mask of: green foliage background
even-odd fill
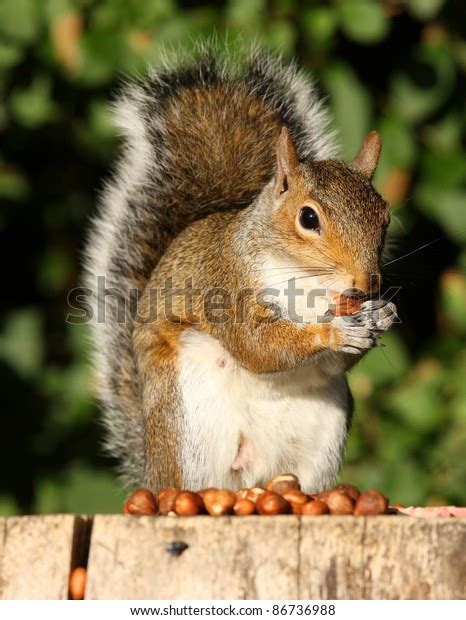
[[[465,9],[463,0],[343,0],[299,2],[295,0],[233,0],[203,3],[169,0],[0,0],[0,218],[2,281],[0,332],[0,390],[2,395],[0,445],[0,513],[73,511],[77,512],[118,511],[123,495],[109,460],[102,456],[97,410],[91,396],[92,374],[86,360],[86,328],[66,324],[68,290],[79,284],[80,256],[89,218],[94,213],[97,194],[118,145],[107,105],[121,76],[144,71],[148,62],[158,63],[163,47],[190,46],[213,31],[233,41],[239,33],[245,45],[255,39],[281,51],[286,59],[293,56],[315,74],[329,101],[346,158],[354,155],[368,129],[379,128],[385,145],[375,183],[394,205],[393,232],[398,239],[393,258],[409,255],[386,266],[386,283],[403,286],[398,302],[403,324],[385,336],[386,349],[373,351],[350,375],[356,399],[356,414],[342,477],[363,487],[378,486],[394,501],[413,503],[466,503],[466,158],[464,153],[466,44],[464,40]]]

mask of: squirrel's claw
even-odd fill
[[[363,303],[359,312],[354,315],[355,318],[359,324],[364,325],[373,330],[376,330],[381,332],[389,329],[394,322],[400,322],[395,304],[391,302],[387,302],[383,300],[371,300]]]
[[[372,300],[366,302],[361,306],[361,310],[353,315],[335,319],[333,323],[343,336],[343,342],[339,345],[339,350],[346,353],[360,354],[372,348],[381,348],[383,345],[378,341],[382,332],[387,330],[398,319],[396,307],[393,303],[382,300]]]

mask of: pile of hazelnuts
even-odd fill
[[[246,488],[235,492],[225,489],[209,488],[195,492],[171,488],[163,489],[156,495],[146,489],[140,489],[133,493],[124,505],[123,513],[133,515],[193,516],[207,513],[213,516],[234,515],[238,516],[291,514],[298,515],[380,515],[389,513],[388,499],[380,492],[372,489],[362,493],[352,484],[340,484],[328,490],[313,494],[307,494],[302,491],[297,477],[291,474],[285,474],[275,478],[262,487]]]

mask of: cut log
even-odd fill
[[[6,518],[0,518],[0,600],[2,599],[3,585],[3,581],[2,576],[3,572],[4,550],[4,544],[6,524]]]
[[[132,517],[95,517],[91,543],[86,598],[173,599],[361,599],[433,599],[466,598],[466,521],[450,519],[423,520],[406,517],[296,517],[292,516],[228,518],[195,517],[191,518]]]
[[[82,520],[72,515],[57,515],[51,516],[13,517],[4,520],[3,545],[0,576],[1,590],[1,599],[68,599],[68,579],[73,557],[76,553],[73,549],[73,541],[77,539],[76,528],[82,526]]]
[[[381,516],[369,518],[353,517],[329,517],[318,522],[303,519],[301,531],[300,597],[312,599],[435,599],[466,598],[466,522],[452,519],[427,520],[402,517]]]
[[[297,598],[298,548],[299,519],[291,516],[265,517],[226,517],[216,518],[204,516],[187,518],[96,516],[94,520],[88,568],[86,598],[97,599],[291,599]]]
[[[115,515],[94,517],[91,537],[85,599],[366,599],[466,599],[466,520],[450,518],[421,519],[403,516],[343,517],[332,516],[302,517],[287,515],[272,517],[132,517]],[[6,599],[67,599],[70,568],[87,562],[90,520],[69,516],[7,518],[0,521],[0,597]]]

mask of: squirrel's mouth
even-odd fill
[[[370,299],[371,295],[365,292],[360,289],[354,288],[348,288],[343,290],[339,290],[327,289],[327,297],[332,300],[340,297],[344,297],[361,303]]]
[[[361,301],[365,301],[369,299],[370,298],[369,294],[359,289],[355,288],[350,288],[345,290],[343,294],[347,297],[348,297],[355,300]]]
[[[325,314],[328,316],[346,316],[351,315],[359,311],[363,302],[370,298],[368,295],[358,289],[347,289],[342,293],[338,292],[334,292],[331,295],[331,303],[330,307]]]

